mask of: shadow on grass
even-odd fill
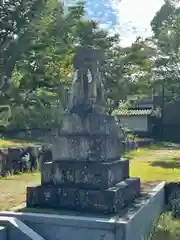
[[[165,230],[161,230],[161,229],[157,231],[157,234],[156,232],[152,238],[152,240],[176,240],[174,239],[173,239],[169,231]]]
[[[150,162],[150,165],[154,167],[160,167],[168,169],[172,168],[170,169],[180,168],[180,158],[174,158],[170,161],[158,161]]]
[[[180,150],[180,144],[173,143],[169,142],[157,142],[157,143],[150,146],[147,148],[154,150],[162,149],[173,150]]]

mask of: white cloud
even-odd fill
[[[133,42],[136,38],[138,36],[146,37],[151,35],[152,33],[151,32],[150,23],[155,14],[160,8],[163,4],[165,0],[121,0],[123,1],[115,0],[113,2],[113,6],[116,10],[118,19],[118,22],[117,31],[121,33],[122,39],[122,45],[128,45]]]
[[[138,36],[146,37],[152,34],[151,30],[150,23],[156,13],[164,3],[164,0],[85,0],[86,4],[86,8],[88,12],[89,17],[94,19],[100,21],[100,26],[105,29],[107,29],[111,32],[116,32],[120,33],[121,37],[121,45],[126,46],[131,44],[136,38]],[[63,0],[68,4],[78,2],[78,0]]]

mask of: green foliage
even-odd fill
[[[74,27],[73,16],[77,17],[74,9],[65,16],[60,2],[56,2],[56,4],[48,7],[49,11],[45,12],[38,24],[34,27],[36,35],[30,45],[28,51],[24,54],[22,59],[16,64],[16,72],[13,73],[20,77],[14,79],[14,87],[12,92],[14,93],[18,91],[20,101],[20,98],[24,105],[34,104],[38,106],[43,105],[50,105],[50,101],[57,100],[61,95],[61,100],[63,100],[64,90],[64,85],[68,85],[68,80],[67,75],[72,71],[71,62],[73,54],[73,33],[72,28]]]
[[[172,15],[175,11],[174,1],[172,1],[166,0],[164,4],[156,14],[154,17],[151,22],[152,31],[153,31],[155,36],[156,36],[157,38],[160,33],[164,23],[169,20]]]
[[[142,40],[139,38],[135,41],[129,49],[129,55],[127,55],[127,60],[128,64],[124,76],[129,78],[130,85],[128,83],[129,91],[129,95],[140,95],[152,96],[152,94],[159,96],[162,96],[164,90],[165,100],[169,102],[180,102],[180,81],[179,77],[180,69],[180,46],[179,42],[180,34],[180,8],[176,8],[177,1],[169,1],[167,0],[160,10],[156,14],[151,23],[152,29],[154,34],[150,39]]]
[[[179,14],[177,10],[176,13],[170,18],[172,19],[165,23],[159,34],[157,39],[156,40],[156,46],[158,50],[156,56],[156,60],[154,64],[154,70],[157,89],[159,85],[160,86],[164,85],[165,93],[165,95],[167,99],[167,101],[171,101],[178,102],[180,99],[180,81],[179,77],[180,69],[180,45],[179,41],[180,33],[180,12]]]
[[[12,68],[11,79],[11,83],[5,93],[1,98],[2,102],[9,103],[13,106],[13,118],[11,118],[11,123],[14,124],[17,122],[21,123],[26,122],[31,119],[40,118],[44,120],[44,115],[51,114],[52,108],[57,108],[57,105],[61,105],[65,104],[67,97],[67,93],[71,80],[68,76],[72,71],[72,67],[71,65],[73,54],[75,38],[74,37],[75,28],[84,13],[81,5],[71,8],[67,14],[64,14],[63,7],[59,1],[53,0],[44,3],[41,10],[37,15],[39,19],[34,19],[27,27],[26,34],[28,30],[29,38],[26,42],[26,46],[19,56],[15,53],[17,57]],[[39,117],[34,114],[34,111],[39,113]],[[18,37],[13,41],[18,41]],[[32,10],[30,14],[34,14]],[[23,26],[20,26],[22,31]],[[28,107],[31,110],[27,110]],[[50,112],[48,114],[46,110]]]
[[[15,1],[11,0],[9,1],[5,1],[0,7],[0,57],[1,63],[0,61],[1,70],[0,77],[1,87],[6,86],[12,75],[15,66],[17,62],[21,57],[24,52],[25,52],[29,45],[30,41],[32,41],[33,35],[33,29],[32,22],[36,22],[38,18],[40,18],[42,10],[46,4],[46,0],[31,0],[27,1],[21,0]]]
[[[64,109],[66,103],[70,85],[72,80],[72,60],[76,43],[77,44],[90,44],[102,49],[103,57],[101,61],[101,70],[104,75],[104,84],[106,91],[107,102],[109,101],[116,104],[126,97],[126,84],[122,77],[122,64],[123,66],[121,48],[118,46],[119,42],[119,35],[109,36],[107,32],[99,28],[98,24],[93,21],[87,21],[83,19],[84,13],[84,8],[82,3],[69,9],[69,11],[65,14],[62,6],[59,1],[54,0],[45,5],[39,20],[32,23],[31,41],[28,42],[28,47],[17,61],[12,73],[12,83],[10,87],[6,92],[5,101],[8,102],[17,107],[22,105],[24,109],[31,106],[34,109],[42,107],[51,107],[55,104],[56,106],[59,101]]]
[[[9,120],[11,116],[11,110],[10,106],[6,105],[1,105],[0,108],[0,126],[4,126],[8,125]]]
[[[152,57],[154,56],[154,50],[152,46],[150,45],[148,40],[145,41],[140,38],[136,38],[138,39],[129,47],[123,50],[124,55],[123,58],[124,65],[123,66],[123,74],[127,87],[126,86],[127,96],[128,96],[127,101],[129,98],[129,96],[137,95],[142,96],[142,95],[147,96],[151,96],[152,92],[152,71],[153,61]]]
[[[72,61],[77,44],[94,45],[102,50],[102,57],[100,61],[100,70],[102,73],[105,90],[105,96],[107,104],[107,111],[111,114],[115,108],[128,105],[129,96],[151,96],[153,87],[159,95],[163,84],[165,82],[165,92],[166,96],[170,96],[174,101],[178,101],[180,88],[179,73],[179,11],[175,6],[175,1],[167,1],[154,18],[151,23],[154,34],[153,38],[144,40],[139,38],[129,47],[123,49],[120,45],[120,36],[116,34],[112,36],[105,30],[101,29],[96,21],[86,20],[84,19],[85,12],[84,3],[79,3],[65,11],[61,2],[57,0],[52,0],[48,1],[42,0],[19,0],[15,2],[11,0],[0,6],[0,62],[2,70],[0,74],[0,100],[1,104],[7,104],[12,106],[13,110],[13,117],[11,118],[10,125],[15,126],[19,123],[35,125],[35,118],[39,123],[44,119],[48,119],[46,122],[53,124],[52,117],[52,112],[63,111],[66,106],[72,80]]]

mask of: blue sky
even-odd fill
[[[86,9],[89,17],[98,20],[101,24],[101,26],[108,29],[113,32],[116,31],[121,34],[121,44],[124,46],[131,44],[136,38],[138,36],[146,37],[151,35],[150,23],[153,17],[163,4],[165,0],[106,0],[85,0],[86,4]],[[78,0],[64,0],[70,2],[75,2]]]
[[[88,14],[90,18],[96,19],[96,20],[101,22],[101,24],[103,27],[107,27],[108,29],[115,28],[118,24],[117,10],[113,7],[112,0],[86,0],[86,9]]]

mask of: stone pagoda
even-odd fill
[[[113,116],[110,116],[105,113],[104,92],[102,78],[99,69],[99,61],[101,57],[101,52],[91,46],[83,46],[77,48],[73,63],[75,71],[69,103],[67,110],[64,115],[60,124],[58,136],[54,141],[52,145],[52,161],[43,164],[41,170],[41,185],[37,186],[31,186],[27,188],[27,207],[32,208],[51,208],[61,210],[69,210],[91,212],[106,214],[118,213],[126,206],[132,203],[134,199],[140,195],[140,178],[129,177],[129,161],[123,158],[125,149],[124,142],[125,139],[123,131]]]

